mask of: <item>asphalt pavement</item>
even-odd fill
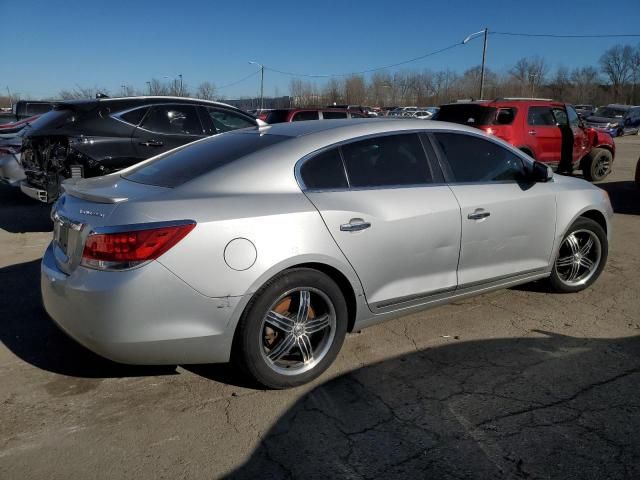
[[[51,236],[49,209],[4,186],[0,189],[0,479],[204,478],[312,478],[555,479],[640,479],[640,190],[632,181],[640,150],[640,135],[616,140],[618,151],[613,174],[599,185],[608,191],[616,212],[608,264],[600,279],[586,291],[571,295],[549,294],[542,282],[500,291],[397,319],[348,336],[335,365],[310,385],[286,391],[262,391],[228,365],[157,367],[134,367],[111,363],[89,352],[61,333],[42,310],[39,289],[39,259]]]

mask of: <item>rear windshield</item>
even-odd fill
[[[488,125],[492,124],[496,112],[496,108],[473,104],[454,104],[441,106],[437,116],[437,120],[473,126]]]
[[[278,135],[246,134],[228,133],[215,136],[203,141],[188,145],[143,164],[121,176],[125,179],[139,183],[167,187],[176,187],[247,155],[280,142],[290,137]]]

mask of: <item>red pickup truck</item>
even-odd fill
[[[533,99],[505,98],[487,101],[457,102],[441,106],[437,119],[476,127],[501,138],[525,152],[538,161],[544,163],[561,172],[571,173],[575,169],[581,169],[585,178],[591,181],[603,180],[611,171],[615,153],[615,144],[610,135],[586,126],[571,105],[546,99]]]

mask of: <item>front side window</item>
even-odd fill
[[[555,108],[553,109],[553,113],[555,120],[555,124],[558,126],[565,126],[565,127],[569,125],[568,115],[566,111],[562,108]]]
[[[567,106],[567,113],[569,124],[572,127],[579,127],[580,122],[577,113],[572,106]]]
[[[255,127],[256,123],[244,117],[233,112],[207,107],[206,109],[213,123],[217,133],[220,133],[243,128]]]
[[[554,117],[552,111],[550,107],[535,106],[529,108],[528,113],[527,120],[529,125],[534,126],[554,126],[556,125]]]
[[[452,133],[435,133],[437,142],[446,158],[456,183],[514,181],[519,181],[526,177],[526,172],[523,160],[511,151],[491,141],[471,135]]]
[[[293,122],[298,121],[302,121],[317,120],[319,119],[319,115],[318,111],[303,111],[295,113],[292,119]]]
[[[341,157],[338,148],[333,148],[322,153],[304,162],[300,169],[300,175],[306,189],[315,190],[333,190],[346,189],[348,185]]]
[[[414,185],[421,185],[433,182],[430,168],[419,138],[417,134],[400,134],[372,138],[344,145],[342,151],[346,169],[351,187],[357,188]]]
[[[167,134],[190,135],[203,135],[203,130],[195,107],[191,105],[161,105],[153,107],[142,123],[141,127],[152,132]]]

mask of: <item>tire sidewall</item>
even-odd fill
[[[570,234],[577,230],[590,230],[597,236],[600,241],[601,249],[601,255],[600,262],[595,272],[585,284],[573,286],[566,285],[559,277],[556,270],[555,265],[560,252],[560,248],[558,248],[554,261],[550,278],[551,285],[555,291],[562,293],[571,293],[580,291],[589,287],[598,279],[606,265],[608,254],[608,241],[607,236],[600,224],[588,218],[580,217],[570,227],[562,238],[561,245]]]
[[[613,158],[611,154],[608,150],[599,148],[593,150],[588,163],[588,167],[587,172],[583,172],[587,178],[589,180],[593,182],[603,180],[610,172],[603,176],[596,176],[596,170],[598,165],[601,158],[607,155],[610,166]]]
[[[300,268],[286,271],[266,283],[254,296],[247,307],[239,323],[234,344],[233,356],[235,361],[258,382],[266,387],[275,389],[288,388],[306,383],[314,379],[327,369],[335,359],[342,346],[347,331],[348,315],[346,302],[340,289],[337,285],[328,275],[313,269]],[[313,369],[297,375],[283,375],[276,372],[269,367],[260,350],[262,346],[259,342],[259,330],[262,326],[262,320],[275,301],[284,293],[293,289],[306,287],[321,290],[333,304],[336,315],[336,329],[332,344],[322,360]]]

